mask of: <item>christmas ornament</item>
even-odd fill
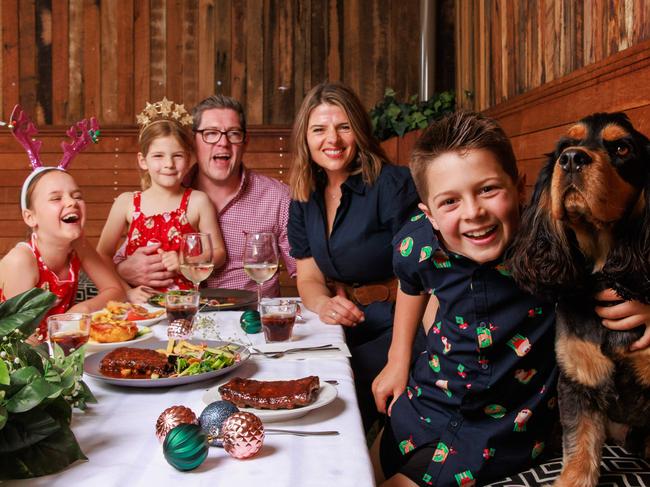
[[[191,470],[201,465],[208,455],[208,445],[206,436],[198,425],[192,424],[181,424],[172,429],[167,435],[163,443],[163,453],[168,463],[178,470],[185,471]]]
[[[261,324],[260,315],[258,311],[252,310],[247,310],[240,316],[240,324],[243,330],[248,334],[255,334],[261,332]]]
[[[161,413],[156,423],[155,429],[156,435],[161,443],[163,442],[167,434],[175,427],[181,424],[198,424],[198,420],[194,412],[190,409],[181,405],[176,405],[168,408]]]
[[[199,424],[203,430],[208,436],[208,441],[211,446],[215,446],[222,447],[222,444],[220,431],[225,420],[230,416],[240,410],[231,402],[222,400],[213,402],[204,409],[200,415],[199,420]]]
[[[221,432],[224,449],[234,458],[243,459],[251,457],[258,453],[262,449],[264,438],[264,428],[261,420],[254,414],[247,412],[237,412],[228,417],[221,428]]]

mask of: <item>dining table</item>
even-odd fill
[[[219,311],[199,314],[193,338],[197,340],[216,340],[240,343],[253,353],[232,372],[209,380],[171,387],[144,388],[117,386],[92,377],[83,377],[98,401],[83,411],[74,411],[71,427],[88,461],[78,461],[59,473],[16,483],[33,485],[146,486],[181,485],[297,487],[362,487],[374,485],[373,473],[356,398],[352,372],[342,326],[323,324],[315,314],[303,309],[301,319],[296,321],[291,342],[266,344],[262,333],[246,334],[240,324],[241,311]],[[335,388],[335,400],[304,414],[270,422],[264,421],[264,427],[302,432],[337,431],[338,435],[318,436],[299,436],[288,434],[266,434],[261,450],[254,457],[242,460],[231,457],[223,448],[211,446],[206,459],[197,469],[180,472],[165,460],[162,446],[155,433],[156,422],[161,413],[171,406],[180,405],[190,408],[198,417],[209,402],[213,401],[216,387],[235,377],[265,380],[295,379],[315,375]],[[275,358],[260,352],[330,344],[335,350],[308,351],[300,353],[291,353]],[[152,339],[167,340],[165,320],[151,326]]]

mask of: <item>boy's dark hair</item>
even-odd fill
[[[431,124],[419,137],[412,152],[409,165],[411,173],[421,200],[426,204],[428,193],[426,170],[435,159],[444,153],[453,152],[461,155],[470,150],[485,149],[493,153],[506,173],[517,183],[519,175],[513,150],[510,141],[503,130],[495,120],[474,112],[460,111],[449,115],[438,121]]]

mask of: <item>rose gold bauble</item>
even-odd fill
[[[253,456],[261,450],[264,439],[264,428],[261,420],[254,414],[240,411],[229,416],[222,425],[221,433],[223,438],[223,445],[226,452],[235,458],[242,459],[248,458]]]
[[[161,443],[163,442],[168,432],[180,424],[198,424],[198,420],[194,412],[190,409],[182,405],[178,405],[165,409],[160,415],[156,423],[155,429],[156,435]]]

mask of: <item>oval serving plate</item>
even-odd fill
[[[204,343],[211,347],[218,347],[228,345],[237,346],[237,359],[233,365],[217,370],[194,375],[169,378],[147,379],[128,379],[105,376],[100,372],[99,367],[101,361],[110,351],[95,353],[86,357],[84,363],[84,374],[107,383],[120,386],[150,388],[169,387],[198,382],[226,374],[234,370],[244,363],[250,357],[250,353],[246,347],[232,342],[203,340],[190,340],[190,343]],[[146,341],[148,342],[134,344],[132,348],[161,349],[165,349],[167,345],[167,341]]]
[[[249,309],[255,309],[257,302],[257,296],[255,292],[244,290],[240,290],[217,288],[204,288],[200,290],[201,298],[199,309],[200,312],[222,311]],[[159,308],[164,306],[164,294],[159,294],[149,298],[148,304]],[[219,303],[217,303],[210,300],[215,300]]]
[[[301,417],[313,410],[318,409],[329,404],[337,398],[337,390],[335,386],[325,382],[320,382],[320,388],[316,400],[309,405],[298,407],[291,409],[283,409],[275,410],[248,408],[239,408],[239,410],[252,413],[259,417],[264,423],[274,422],[278,422]],[[220,384],[211,388],[204,394],[202,399],[205,404],[209,404],[213,402],[221,399],[218,387],[224,384]],[[260,379],[256,380],[290,380],[288,379],[268,378]]]

